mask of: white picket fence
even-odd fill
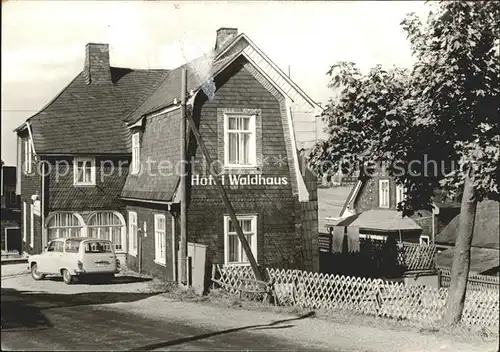
[[[298,306],[304,308],[331,310],[346,310],[371,315],[376,315],[396,319],[405,319],[429,323],[439,322],[443,317],[448,292],[447,288],[434,288],[423,286],[407,286],[402,283],[391,282],[375,279],[322,274],[296,270],[280,270],[267,268],[266,272],[270,279],[274,281],[275,291],[280,304]],[[499,307],[498,290],[479,291],[475,290],[469,290],[466,295],[465,305],[462,320],[462,324],[492,327],[499,327]],[[253,279],[254,276],[249,266],[226,266],[218,265],[216,269],[217,281],[224,283],[224,288],[233,293],[238,293],[240,289],[251,290],[255,284],[250,281],[241,279]]]

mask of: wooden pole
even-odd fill
[[[244,235],[233,208],[222,184],[218,177],[214,164],[211,159],[208,151],[195,124],[192,116],[189,111],[186,116],[192,131],[209,167],[209,170],[215,182],[217,188],[220,194],[234,226],[243,249],[249,261],[256,280],[262,281],[261,273],[248,243]]]
[[[186,160],[186,115],[187,71],[184,67],[182,70],[181,83],[181,106],[180,141],[181,170],[179,190],[180,192],[180,261],[180,278],[181,284],[186,285],[188,284],[187,270],[187,255],[188,251],[187,238],[187,205],[186,182],[187,175]]]

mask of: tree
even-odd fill
[[[470,262],[470,253],[477,202],[484,198],[499,199],[500,131],[498,100],[499,87],[498,82],[499,69],[498,46],[500,14],[500,3],[493,1],[441,1],[433,4],[425,25],[413,14],[408,15],[402,23],[411,45],[416,60],[410,72],[395,68],[385,71],[379,66],[366,75],[361,74],[352,63],[343,63],[332,66],[328,74],[332,77],[331,86],[339,91],[338,99],[330,99],[322,117],[328,123],[329,138],[319,143],[311,154],[311,166],[320,173],[335,172],[340,166],[344,171],[358,169],[367,174],[366,164],[384,162],[390,175],[405,187],[405,200],[398,206],[406,216],[420,209],[430,209],[435,191],[441,188],[451,195],[462,195],[462,202],[445,321],[453,325],[460,321],[464,303]]]

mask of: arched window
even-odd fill
[[[83,234],[83,225],[84,227],[83,219],[78,215],[74,213],[55,213],[48,219],[46,227],[47,227],[48,242],[56,238],[65,237],[81,237]]]
[[[91,216],[88,221],[88,237],[102,239],[106,239],[111,241],[115,247],[115,250],[123,250],[123,242],[125,234],[125,223],[122,216],[115,212],[98,212]]]

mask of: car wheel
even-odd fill
[[[73,277],[67,269],[63,269],[62,274],[64,283],[66,284],[70,284],[73,283]]]
[[[41,280],[45,278],[45,275],[40,273],[38,270],[38,267],[36,263],[31,266],[31,275],[34,280]]]

